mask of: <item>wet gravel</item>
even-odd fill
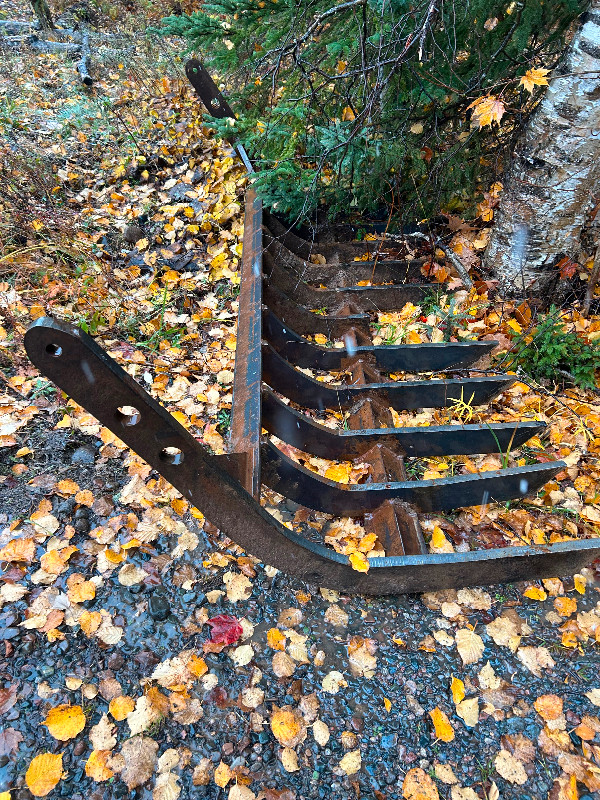
[[[26,583],[34,592],[22,600],[6,604],[0,612],[0,686],[17,686],[17,703],[2,714],[2,724],[23,736],[16,751],[0,757],[0,791],[11,790],[13,800],[31,798],[23,777],[33,756],[41,752],[63,752],[64,778],[50,796],[92,800],[152,797],[153,781],[131,791],[118,779],[102,785],[86,777],[84,767],[92,749],[88,734],[109,706],[100,692],[92,700],[66,688],[65,677],[74,676],[96,686],[109,678],[119,681],[123,694],[136,698],[143,692],[139,683],[150,676],[157,663],[192,647],[200,654],[209,632],[206,626],[190,634],[186,626],[197,610],[205,608],[209,617],[230,613],[253,624],[251,663],[237,668],[226,651],[202,656],[219,683],[201,696],[205,716],[196,723],[183,726],[168,716],[145,733],[159,743],[159,756],[166,748],[185,746],[191,750],[191,764],[180,772],[181,798],[200,797],[219,800],[229,792],[211,781],[207,786],[192,786],[193,767],[203,758],[247,768],[252,791],[291,789],[297,798],[400,800],[405,772],[415,766],[432,773],[434,763],[450,764],[460,784],[473,787],[481,798],[495,780],[503,800],[546,798],[560,770],[555,760],[538,751],[524,786],[509,784],[494,771],[493,760],[501,746],[501,736],[521,734],[536,743],[543,723],[531,705],[541,694],[556,693],[564,699],[569,732],[574,730],[582,716],[596,712],[584,693],[598,684],[597,654],[592,643],[584,645],[581,651],[562,648],[556,621],[546,620],[553,598],[541,603],[523,598],[523,586],[490,587],[493,606],[488,612],[463,609],[462,627],[472,625],[487,646],[480,662],[464,667],[456,648],[435,643],[435,653],[423,649],[423,641],[442,628],[452,633],[457,627],[415,596],[377,598],[336,596],[256,565],[249,599],[233,604],[224,594],[215,600],[212,591],[225,588],[221,576],[236,567],[239,548],[220,539],[209,524],[204,531],[187,515],[186,524],[200,536],[199,548],[172,561],[165,557],[175,541],[163,535],[131,556],[133,564],[154,564],[146,582],[126,588],[118,583],[116,570],[106,576],[94,599],[83,604],[89,610],[106,609],[125,633],[117,645],[108,645],[68,627],[65,640],[49,643],[44,634],[21,627],[26,608],[43,588]],[[129,479],[121,459],[101,459],[96,439],[70,430],[48,431],[47,421],[35,420],[20,434],[21,446],[29,443],[45,454],[30,462],[28,472],[0,485],[0,523],[30,514],[46,495],[61,525],[74,525],[76,546],[90,539],[87,533],[112,515],[133,510],[119,505],[119,492]],[[254,668],[261,669],[265,702],[257,709],[267,721],[274,705],[297,707],[302,697],[317,692],[320,719],[328,725],[332,736],[325,747],[318,746],[310,733],[297,750],[300,770],[286,773],[280,759],[280,747],[267,724],[255,731],[248,712],[240,707],[239,695],[247,687]],[[495,715],[482,712],[477,726],[468,729],[455,714],[449,687],[453,675],[460,678],[478,695],[477,673],[488,659],[511,701]],[[495,646],[484,627],[505,608],[513,608],[534,630],[521,644],[547,646],[556,664],[537,678],[507,648]],[[292,677],[276,678],[272,664],[273,650],[267,646],[267,630],[277,626],[281,612],[291,607],[300,609],[303,617],[296,629],[306,640],[310,663],[297,663]],[[57,742],[41,724],[50,706],[80,702],[88,718],[84,732],[68,742]],[[351,674],[347,644],[352,635],[373,639],[377,646],[375,675],[370,678]],[[104,500],[99,513],[51,494],[51,485],[66,476]],[[457,737],[450,744],[436,740],[428,711],[438,706],[448,713]],[[74,572],[95,576],[95,557],[82,549],[71,558],[68,569],[54,584],[64,592],[67,577]],[[363,765],[358,773],[346,777],[337,766],[348,749],[360,749]],[[340,670],[349,685],[334,695],[323,691],[320,684],[331,670]],[[227,567],[205,567],[202,561],[210,551],[233,555]],[[333,603],[349,615],[346,627],[326,622],[326,611]],[[580,611],[596,605],[599,588],[589,585],[584,597],[577,596]],[[0,473],[12,475],[10,451],[0,451]],[[184,567],[193,578],[192,588],[184,588],[177,576]],[[116,752],[129,734],[127,724],[120,722]],[[55,692],[44,699],[38,695],[40,683]],[[580,738],[570,734],[576,753],[583,752]],[[450,797],[450,787],[438,783],[441,797]]]

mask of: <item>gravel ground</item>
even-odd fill
[[[2,722],[23,736],[16,751],[0,757],[0,788],[19,800],[32,797],[23,780],[30,760],[39,752],[62,752],[66,775],[51,795],[80,799],[159,797],[151,781],[130,791],[118,777],[103,785],[85,776],[84,768],[92,750],[88,734],[109,707],[101,683],[116,678],[123,694],[136,698],[157,664],[190,648],[201,654],[208,627],[190,626],[190,620],[230,614],[255,626],[246,642],[254,649],[250,663],[237,667],[227,651],[202,656],[219,683],[199,694],[205,715],[193,724],[181,725],[168,716],[145,732],[159,744],[159,754],[168,748],[190,748],[190,764],[178,773],[182,797],[223,798],[230,791],[215,784],[192,786],[193,767],[205,756],[215,767],[222,761],[250,778],[253,792],[290,789],[289,795],[263,794],[268,798],[401,798],[405,773],[416,766],[433,775],[436,763],[450,765],[460,785],[473,788],[479,797],[486,797],[495,781],[502,798],[546,798],[560,770],[556,758],[537,750],[535,758],[525,765],[527,780],[523,786],[505,781],[494,769],[495,755],[519,733],[535,744],[544,723],[531,705],[542,694],[558,694],[562,699],[574,752],[581,753],[582,741],[573,730],[585,714],[594,714],[594,707],[585,696],[597,679],[596,645],[587,643],[581,650],[562,648],[551,596],[544,603],[523,597],[523,586],[488,586],[492,608],[478,611],[461,604],[459,616],[450,620],[440,612],[440,600],[455,602],[456,594],[424,599],[414,595],[387,598],[345,597],[305,585],[259,565],[243,564],[252,584],[250,598],[232,603],[224,593],[215,598],[214,590],[224,589],[223,574],[236,568],[235,558],[222,566],[203,566],[207,553],[239,555],[239,549],[187,515],[184,521],[199,537],[199,547],[173,560],[168,554],[174,540],[164,535],[131,556],[134,564],[146,567],[147,579],[128,588],[119,584],[116,570],[107,574],[94,599],[83,604],[88,610],[107,610],[124,633],[118,644],[110,645],[67,628],[64,640],[48,643],[45,634],[19,626],[40,587],[21,600],[6,604],[0,613],[1,683],[17,687],[17,702],[2,715]],[[20,444],[35,451],[24,474],[14,477],[9,448],[1,451],[0,471],[9,477],[0,486],[2,523],[31,514],[46,495],[61,526],[74,525],[73,543],[80,547],[54,585],[64,591],[69,573],[94,574],[95,557],[83,547],[90,531],[117,514],[141,510],[119,505],[119,492],[129,479],[121,458],[101,458],[98,439],[70,430],[51,430],[55,415],[39,416],[18,432]],[[316,693],[319,718],[329,726],[330,740],[320,747],[310,733],[297,748],[299,770],[288,773],[280,760],[280,747],[267,724],[273,706],[299,707],[310,694]],[[510,608],[533,630],[520,644],[547,647],[556,665],[535,677],[509,648],[495,645],[484,626]],[[309,663],[295,662],[292,676],[276,678],[272,662],[274,651],[267,644],[267,630],[278,627],[285,633],[286,609],[300,610],[289,622],[305,640]],[[87,720],[84,732],[67,742],[56,741],[42,724],[50,707],[64,703],[82,703]],[[480,722],[470,729],[455,715],[450,688],[452,675],[464,680],[468,695],[480,695]],[[456,629],[470,625],[481,635],[486,648],[478,662],[464,666],[452,639]],[[66,475],[94,493],[99,513],[52,494],[50,487]],[[502,683],[491,714],[477,674],[488,660]],[[259,674],[265,701],[253,712],[262,714],[267,723],[261,726],[238,698]],[[456,736],[452,742],[437,741],[429,713],[437,706],[448,714]],[[349,661],[352,636],[367,639],[375,660]],[[346,751],[361,751],[361,770],[348,776],[338,766]],[[322,680],[333,669],[342,673],[347,684],[335,695],[322,690]],[[95,697],[82,700],[82,691],[65,688],[69,675],[101,689]],[[578,600],[578,612],[595,607],[598,592],[590,571],[587,591]],[[119,744],[130,735],[123,721],[118,726]],[[438,780],[440,797],[450,797],[451,787]],[[195,576],[192,589],[181,586],[182,575]],[[563,586],[572,597],[573,582],[571,578]]]

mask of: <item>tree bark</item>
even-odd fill
[[[578,29],[561,64],[552,74],[546,94],[534,112],[517,146],[504,180],[505,186],[495,224],[485,256],[484,266],[499,280],[500,288],[505,294],[543,297],[552,290],[559,278],[555,265],[563,256],[576,254],[594,188],[600,176],[600,0],[591,0],[588,12],[582,15]]]
[[[54,29],[54,24],[49,6],[46,0],[30,0],[32,7],[40,26],[43,30]]]

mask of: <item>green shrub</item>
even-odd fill
[[[552,306],[548,314],[529,332],[523,332],[515,338],[515,351],[513,355],[513,362],[538,381],[550,381],[557,383],[571,381],[582,388],[596,388],[596,371],[600,369],[600,345],[594,343],[588,344],[574,331],[568,331],[560,319],[556,307]]]

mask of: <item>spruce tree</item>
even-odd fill
[[[292,220],[309,217],[322,203],[332,212],[354,210],[370,213],[389,208],[401,219],[424,218],[440,209],[468,214],[481,191],[490,185],[503,153],[536,97],[519,85],[519,78],[532,68],[552,69],[560,55],[569,26],[583,8],[581,0],[471,0],[467,2],[440,0],[347,0],[336,5],[330,0],[210,0],[192,15],[170,16],[163,21],[163,33],[183,35],[227,93],[238,120],[216,123],[223,133],[242,142],[257,164],[256,184],[266,204]],[[507,112],[501,128],[491,123],[481,130],[474,126],[469,106],[486,97],[498,100]]]

